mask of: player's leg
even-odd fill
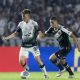
[[[61,64],[60,61],[57,60],[57,56],[56,55],[60,54],[58,52],[54,54],[54,52],[49,58],[49,59],[52,63],[53,64],[57,66],[58,67],[60,71],[64,70],[64,68]]]
[[[74,77],[74,74],[70,67],[66,61],[66,59],[61,59],[61,63],[65,68],[68,73],[69,73],[69,77]]]
[[[20,56],[19,61],[20,64],[25,70],[29,70],[27,61],[29,61],[27,60],[29,59],[24,56]]]
[[[61,50],[58,51],[50,56],[50,58],[49,58],[51,62],[59,68],[59,71],[57,75],[56,76],[56,77],[60,77],[65,70],[65,69],[61,63],[59,59],[60,57]]]
[[[35,58],[40,67],[40,68],[42,71],[43,73],[44,71],[44,75],[46,79],[48,76],[44,63],[41,61],[40,56],[35,56]]]
[[[29,76],[29,72],[27,71],[29,71],[28,62],[28,56],[29,54],[27,50],[26,52],[26,48],[21,47],[19,57],[19,62],[20,64],[24,69],[25,70],[21,72],[21,77],[24,78],[28,77]]]
[[[33,54],[35,59],[39,65],[39,66],[42,71],[43,72],[44,72],[45,79],[46,78],[48,78],[48,75],[44,64],[40,58],[40,53],[39,48],[35,46],[34,48],[33,46],[32,53]]]
[[[71,75],[71,78],[74,74],[71,69],[67,62],[66,63],[66,58],[65,58],[69,53],[71,49],[72,48],[65,48],[62,50],[62,54],[60,58],[61,63],[65,68],[67,70],[69,74],[70,77]]]

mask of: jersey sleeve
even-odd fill
[[[20,33],[21,31],[20,24],[18,24],[18,25],[15,32],[16,32]]]
[[[67,29],[63,27],[62,26],[61,30],[70,36],[72,35],[72,32]]]
[[[40,28],[37,22],[34,22],[34,25],[36,29],[36,31],[40,31]]]
[[[16,30],[16,32],[20,33],[21,32],[21,28],[19,26]]]
[[[45,35],[49,35],[51,32],[51,26],[46,32],[45,30]]]

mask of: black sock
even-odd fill
[[[64,69],[64,67],[60,64],[62,63],[57,63],[57,65],[56,65],[60,70],[60,71]]]
[[[59,61],[58,63],[56,58],[53,62],[53,60],[50,60],[51,62],[57,66],[60,70],[60,71],[64,69],[64,68]]]
[[[71,69],[70,67],[67,63],[67,62],[64,64],[63,65],[69,73],[69,75],[74,75],[74,74]]]
[[[43,65],[40,65],[40,68],[43,68],[44,67],[44,63]]]
[[[21,66],[25,67],[26,63],[23,65]]]
[[[28,65],[26,65],[26,63],[23,65],[22,65],[25,69],[27,72],[29,69]]]

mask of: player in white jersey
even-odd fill
[[[38,27],[38,23],[35,21],[31,19],[31,11],[28,9],[24,9],[22,12],[22,17],[23,21],[21,21],[18,25],[18,27],[16,31],[10,35],[6,37],[3,37],[3,39],[7,40],[13,38],[14,37],[21,32],[22,32],[22,46],[20,50],[19,57],[19,61],[22,67],[24,67],[24,71],[22,72],[21,73],[22,78],[26,78],[28,75],[29,77],[28,66],[26,62],[26,58],[27,60],[29,56],[29,52],[33,52],[32,53],[38,63],[40,67],[40,68],[44,73],[45,78],[49,77],[48,76],[46,70],[46,69],[43,62],[41,61],[40,57],[40,53],[37,42],[37,38],[41,38],[42,37],[42,33],[39,29]]]

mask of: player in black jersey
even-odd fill
[[[50,59],[51,62],[56,65],[59,69],[59,74],[58,72],[57,77],[61,76],[62,72],[66,71],[64,70],[68,71],[69,75],[69,77],[73,78],[74,76],[74,74],[71,69],[66,60],[66,56],[68,55],[71,50],[72,46],[71,47],[71,43],[69,39],[69,37],[70,35],[73,39],[79,50],[80,48],[80,44],[79,46],[78,41],[75,35],[70,31],[64,28],[64,26],[60,25],[59,24],[59,23],[56,17],[52,17],[50,20],[50,25],[51,25],[47,31],[44,33],[49,36],[51,35],[55,38],[57,38],[55,39],[59,42],[60,48],[58,52],[57,50],[57,52],[52,54],[49,59]]]

